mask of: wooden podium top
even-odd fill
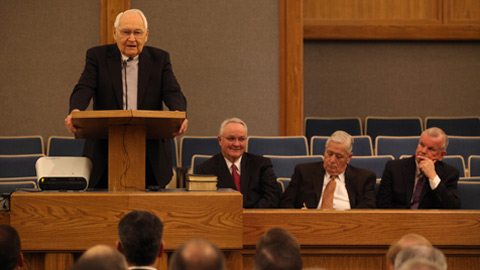
[[[75,138],[88,139],[108,139],[108,126],[146,126],[146,139],[167,138],[173,138],[172,134],[179,129],[186,116],[186,112],[170,111],[154,111],[132,110],[98,110],[94,111],[72,111],[72,121],[75,126],[81,128],[75,134]]]

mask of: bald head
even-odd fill
[[[217,246],[203,239],[193,239],[183,244],[177,249],[173,255],[169,266],[169,270],[225,270],[226,268],[225,259],[223,253],[219,250]]]
[[[70,270],[123,270],[129,269],[125,258],[119,251],[112,247],[104,245],[97,245],[84,252],[75,265]]]

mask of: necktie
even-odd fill
[[[418,209],[419,204],[420,202],[420,198],[422,191],[426,178],[423,174],[419,174],[418,177],[417,183],[415,187],[414,193],[412,199],[411,205],[411,209]]]
[[[232,177],[236,187],[239,192],[241,192],[240,185],[240,176],[237,171],[235,164],[232,164]]]
[[[335,176],[331,176],[330,180],[325,189],[323,193],[323,198],[322,203],[320,209],[333,209],[333,204],[334,194],[336,186]]]
[[[124,62],[124,68],[122,72],[124,73],[123,81],[124,85],[124,109],[128,109],[135,110],[137,109],[137,99],[138,77],[138,69],[137,62],[132,58],[130,58]]]

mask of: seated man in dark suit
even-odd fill
[[[217,188],[231,188],[240,191],[243,196],[243,208],[277,208],[279,203],[280,193],[280,189],[276,179],[270,159],[245,152],[247,136],[247,126],[243,121],[237,118],[232,118],[226,120],[222,123],[218,137],[222,152],[201,164],[196,167],[197,174],[210,174],[218,176]]]
[[[348,164],[352,156],[353,138],[347,133],[343,131],[335,131],[326,142],[325,157],[324,162],[316,162],[296,165],[291,181],[282,197],[280,207],[285,208],[353,209],[354,208],[375,208],[375,194],[374,187],[376,180],[376,174],[372,171],[355,167]]]
[[[117,250],[124,254],[130,269],[155,269],[154,266],[157,258],[160,258],[163,254],[164,243],[162,239],[163,229],[163,223],[157,216],[152,213],[145,211],[135,210],[124,216],[118,224],[118,231],[119,239],[117,242]]]
[[[441,161],[443,160],[448,144],[448,136],[439,128],[433,127],[424,131],[421,136],[414,156],[404,159],[390,161],[386,164],[377,196],[377,206],[380,208],[419,209],[456,209],[460,208],[460,201],[457,190],[457,183],[459,179],[459,171],[455,168]]]

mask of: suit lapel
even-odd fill
[[[243,154],[241,163],[241,167],[240,186],[243,194],[246,194],[249,186],[249,182],[251,178],[252,168],[251,168],[254,164],[250,161],[249,156],[245,154]]]
[[[112,80],[113,88],[115,95],[118,107],[123,110],[123,89],[122,82],[121,59],[121,55],[116,44],[112,44],[111,49],[107,55],[107,67]]]
[[[322,194],[322,192],[324,181],[325,171],[323,167],[323,162],[319,165],[321,166],[316,166],[315,169],[312,173],[312,177],[311,178],[313,182],[313,185],[316,197],[316,200],[317,206],[319,202]]]
[[[349,199],[351,209],[352,208],[353,209],[356,204],[356,200],[355,191],[356,191],[355,184],[355,180],[354,180],[356,177],[355,173],[351,170],[349,165],[347,165],[347,167],[345,171],[345,183]]]
[[[230,188],[235,189],[235,184],[234,184],[232,176],[224,158],[222,154],[220,154],[216,156],[216,160],[218,171],[218,181],[222,181],[222,186]]]
[[[139,109],[141,108],[140,104],[142,104],[142,101],[146,93],[149,79],[151,75],[152,70],[153,62],[147,48],[145,47],[144,47],[142,52],[139,57],[138,81],[138,87],[137,108]]]
[[[416,171],[416,165],[414,156],[410,158],[409,158],[408,162],[405,163],[405,167],[402,171],[402,176],[404,180],[405,187],[407,198],[407,203],[410,203],[411,200],[413,195],[413,191],[415,183]]]

